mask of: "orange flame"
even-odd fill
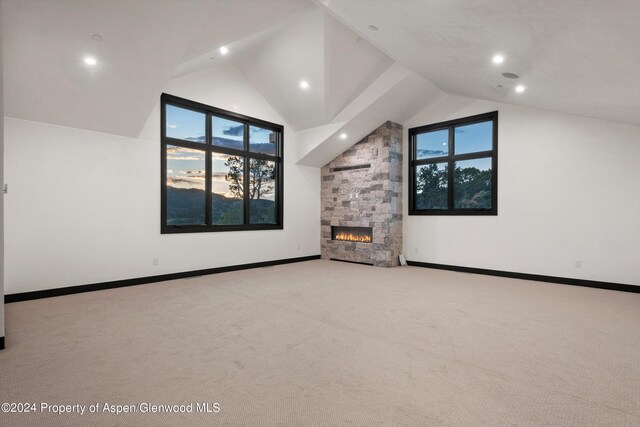
[[[361,235],[350,233],[344,232],[340,232],[335,235],[335,240],[355,242],[370,243],[372,242],[372,237],[369,235]]]

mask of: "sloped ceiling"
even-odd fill
[[[323,11],[318,10],[302,16],[246,47],[237,55],[232,58],[234,62],[280,114],[284,117],[294,130],[306,129],[328,123],[341,110],[394,62],[387,56]],[[299,84],[302,79],[310,84],[309,90],[301,91]]]
[[[640,0],[507,0],[438,0],[420,1],[400,0],[102,0],[3,0],[4,90],[6,116],[135,137],[139,134],[165,85],[172,78],[231,60],[296,131],[342,122],[343,111],[396,62],[448,93],[640,125]],[[523,94],[513,93],[515,82],[500,76],[504,72],[516,72],[527,89]],[[91,69],[82,64],[83,55],[96,55],[99,64]],[[496,52],[504,53],[506,62],[498,67],[490,62]],[[230,46],[230,54],[223,58],[213,52],[222,45]],[[297,86],[302,78],[310,82],[310,89],[302,92]],[[102,43],[90,39],[96,33],[103,37]]]
[[[188,0],[110,0],[99,1],[79,0],[3,0],[2,16],[3,24],[5,115],[12,117],[134,137],[139,134],[165,85],[180,64],[203,50],[221,46],[237,38],[243,38],[316,7],[307,0],[214,1]],[[90,69],[82,63],[85,55],[96,56],[98,65]],[[103,39],[100,43],[91,39],[92,34],[100,34]]]
[[[305,0],[248,0],[241,1],[235,0],[209,1],[214,4],[210,14],[206,18],[198,32],[198,36],[193,39],[185,52],[183,60],[188,60],[218,47],[231,44],[246,37],[280,25],[289,20],[316,8],[313,2]]]
[[[377,0],[317,0],[318,3],[387,54],[449,93],[640,125],[640,0],[473,0],[439,0],[417,1]],[[501,66],[494,65],[490,59],[497,53],[502,53],[506,59]],[[520,75],[518,82],[501,77],[504,71]],[[512,90],[517,83],[527,85],[526,93],[517,94]],[[378,27],[378,31],[370,29],[369,24]]]
[[[324,103],[325,99],[324,62],[324,25],[322,12],[317,12],[300,17],[288,26],[279,30],[242,51],[232,60],[277,111],[296,130],[314,126],[325,119]],[[300,90],[299,83],[302,79],[309,82],[310,88],[304,92]]]
[[[193,37],[192,26],[177,26],[176,22],[198,22],[202,20],[197,2],[116,1],[103,2],[61,1],[4,1],[3,7],[4,73],[5,115],[14,117],[135,137],[142,127],[162,88],[176,64],[183,56],[185,47]],[[83,55],[94,55],[100,62],[90,70],[83,62]],[[95,32],[103,37],[103,42],[96,42],[90,38]],[[168,33],[167,28],[175,29]]]
[[[310,166],[321,167],[353,145],[367,136],[370,132],[388,120],[398,123],[403,123],[414,115],[416,111],[439,100],[444,96],[443,92],[417,74],[398,63],[394,63],[336,116],[331,124],[309,129],[296,134],[297,155],[296,163]]]

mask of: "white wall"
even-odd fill
[[[4,198],[2,193],[0,196],[0,302],[2,302],[0,305],[0,337],[5,337],[4,326]],[[1,20],[0,20],[0,118],[4,117],[3,68],[2,29]],[[0,120],[0,188],[3,188],[4,184],[3,176],[4,162],[4,125],[2,120]],[[0,1],[0,18],[2,15],[2,5]]]
[[[404,250],[408,259],[415,261],[640,285],[640,127],[447,95],[405,123],[405,141],[409,128],[492,111],[499,110],[498,216],[406,216],[404,223]],[[407,185],[405,181],[405,215],[407,211]],[[577,260],[582,261],[582,268],[574,267]],[[405,159],[409,156],[405,142]]]
[[[284,121],[233,66],[224,65],[169,82],[166,92],[222,108],[285,125],[285,159],[284,230],[251,231],[160,235],[160,118],[158,106],[154,109],[139,139],[135,139],[21,120],[6,118],[6,162],[5,177],[12,190],[6,197],[6,294],[92,283],[319,254],[320,169],[293,165],[295,140]],[[154,257],[159,258],[159,266],[151,265]]]

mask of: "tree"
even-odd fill
[[[250,198],[253,199],[259,200],[263,194],[265,194],[272,189],[270,184],[272,183],[275,178],[275,163],[266,161],[267,160],[251,159],[249,168],[250,176]]]
[[[243,198],[243,194],[244,190],[243,181],[244,171],[243,173],[244,165],[244,160],[236,156],[234,156],[227,158],[229,159],[225,162],[225,166],[230,169],[225,178],[226,181],[230,183],[229,186],[229,191],[233,194],[234,198]]]
[[[438,169],[438,164],[429,164],[419,168],[416,180],[416,209],[447,209],[448,166],[446,166],[442,169]]]
[[[453,174],[454,180],[454,207],[465,209],[491,209],[492,181],[492,169],[481,170],[475,167],[462,168],[457,166]],[[419,167],[416,178],[416,209],[446,209],[448,205],[448,166],[439,169],[436,164],[429,164]]]
[[[481,170],[475,167],[463,168],[457,167],[454,174],[455,184],[455,207],[462,208],[487,209],[491,207],[491,200],[492,174],[491,169]]]
[[[260,200],[268,191],[272,190],[273,181],[275,180],[275,163],[259,159],[251,159],[249,166],[249,193],[250,199]],[[230,169],[225,178],[229,185],[229,191],[237,198],[243,198],[244,188],[244,159],[235,156],[229,157],[224,165]]]

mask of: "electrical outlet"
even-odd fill
[[[575,263],[575,268],[582,268],[582,261],[580,260],[576,260]]]
[[[414,253],[417,254],[419,254],[419,248],[415,247],[414,249]]]
[[[8,192],[8,184],[4,184],[3,189],[4,194],[7,194]]]
[[[159,265],[159,258],[154,257],[152,260],[152,264],[155,266]]]

